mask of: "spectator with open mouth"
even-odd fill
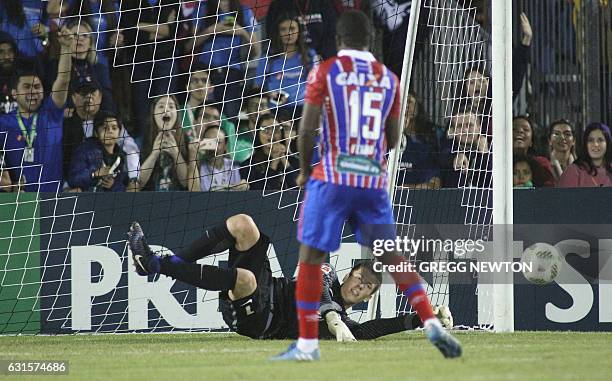
[[[10,175],[13,183],[25,183],[25,190],[31,192],[57,192],[62,182],[62,158],[63,154],[62,139],[62,130],[64,110],[68,95],[71,67],[70,50],[71,46],[70,32],[64,27],[59,34],[62,52],[58,65],[57,75],[52,85],[50,96],[45,96],[44,85],[40,75],[34,67],[21,66],[12,84],[11,94],[18,105],[17,109],[7,114],[0,115],[0,145],[5,151],[4,159],[6,167],[11,168]]]
[[[552,172],[551,163],[546,157],[536,155],[536,151],[534,141],[534,132],[533,123],[528,116],[516,116],[513,120],[513,155],[526,155],[532,157],[537,164],[532,167],[533,173],[533,183],[535,187],[551,187],[555,186],[555,181]]]
[[[186,160],[187,154],[182,130],[178,113],[178,101],[173,95],[164,95],[153,100],[150,110],[150,127],[146,134],[141,158],[142,162],[139,179],[141,189],[160,191],[168,191],[185,190],[187,185],[188,167]]]

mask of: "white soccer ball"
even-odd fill
[[[562,265],[561,257],[557,249],[552,245],[545,243],[535,243],[529,247],[523,252],[521,260],[525,265],[523,269],[523,274],[528,281],[535,284],[546,284],[552,282],[558,275],[561,269]],[[531,264],[531,271],[529,271],[528,265]]]
[[[436,316],[444,328],[448,330],[452,329],[454,326],[453,317],[451,312],[448,306],[442,305],[437,305],[433,307],[434,316]]]

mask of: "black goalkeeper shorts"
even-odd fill
[[[229,254],[228,268],[243,268],[251,271],[256,279],[257,287],[253,294],[244,298],[233,301],[230,300],[227,293],[221,293],[219,300],[219,309],[227,325],[239,334],[253,338],[262,338],[266,330],[270,326],[272,319],[271,307],[272,275],[267,254],[270,241],[269,237],[261,233],[258,241],[253,247],[246,251],[239,251],[232,247]]]

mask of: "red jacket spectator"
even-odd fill
[[[585,128],[578,158],[573,164],[568,167],[559,180],[559,186],[564,187],[607,187],[612,186],[612,139],[610,129],[607,125],[600,123],[591,123]]]

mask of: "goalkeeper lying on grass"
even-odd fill
[[[295,280],[282,277],[273,277],[267,255],[270,239],[259,230],[250,216],[241,214],[228,218],[224,223],[207,230],[204,235],[179,254],[161,257],[152,252],[145,240],[143,231],[137,221],[132,224],[128,233],[128,240],[137,273],[143,276],[160,273],[200,288],[213,291],[220,291],[220,305],[224,321],[239,334],[256,339],[295,339],[298,335],[298,322],[295,303]],[[374,271],[371,262],[367,261],[356,265],[340,284],[335,270],[328,264],[322,266],[324,284],[320,306],[320,337],[342,341],[366,340],[419,327],[421,322],[416,314],[408,314],[386,319],[377,319],[361,323],[356,322],[347,317],[346,309],[369,298],[381,285],[381,274]],[[229,249],[228,269],[197,264],[197,260],[210,255],[222,252]],[[436,314],[446,328],[452,328],[452,317],[447,307],[435,308]]]

